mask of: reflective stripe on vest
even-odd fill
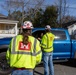
[[[49,49],[53,47],[52,45],[51,47],[47,48],[43,48],[45,49]]]
[[[47,49],[48,47],[48,37],[46,33],[47,41]]]
[[[40,51],[36,53],[36,46],[37,40],[35,38],[34,42],[34,46],[33,53],[31,52],[23,52],[15,51],[16,39],[16,37],[14,37],[13,44],[12,45],[12,49],[11,54],[25,54],[35,56],[39,54],[40,52],[41,54],[41,49]]]

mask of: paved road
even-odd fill
[[[69,62],[65,62],[55,63],[54,64],[55,75],[76,75],[76,60],[73,60]],[[44,71],[43,64],[41,64],[37,66],[34,71],[34,75],[44,75]]]
[[[76,75],[76,60],[74,60],[70,62],[55,63],[54,64],[55,75]],[[34,75],[44,75],[44,73],[43,69],[44,69],[42,64],[40,65],[39,66],[35,68]]]

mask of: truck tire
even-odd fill
[[[12,68],[10,68],[6,61],[6,52],[2,52],[1,54],[0,52],[0,75],[5,75],[10,74],[10,73],[12,70]]]

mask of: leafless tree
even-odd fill
[[[22,21],[23,23],[24,18],[32,13],[35,15],[35,14],[40,8],[43,4],[45,0],[5,0],[4,4],[1,5],[3,8],[4,9],[8,12],[9,15],[14,11],[20,10],[22,13],[21,23]],[[33,8],[34,8],[34,11],[31,10],[30,9]],[[29,14],[28,12],[30,10]],[[25,14],[25,12],[26,12],[26,13]]]
[[[54,4],[58,7],[58,12],[59,12],[58,16],[59,14],[58,18],[60,25],[61,28],[62,26],[63,21],[64,22],[62,18],[64,18],[66,15],[68,11],[68,7],[70,6],[67,5],[67,1],[65,0],[55,0],[58,1]]]

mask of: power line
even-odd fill
[[[76,9],[76,7],[66,6],[65,5],[65,8],[74,9]],[[42,5],[43,9],[44,8],[48,6],[53,6],[51,5]],[[37,5],[35,4],[29,4],[32,5]],[[64,6],[62,6],[63,7],[64,9]],[[54,4],[54,6],[55,6],[55,5]],[[59,6],[58,5],[58,7],[59,7]]]

